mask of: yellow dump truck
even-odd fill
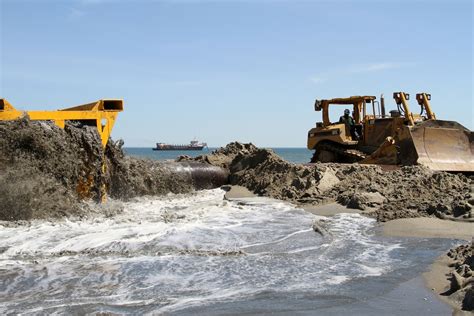
[[[315,111],[322,111],[322,122],[316,123],[316,127],[309,130],[307,138],[307,148],[315,151],[311,162],[331,162],[373,164],[394,165],[411,165],[420,164],[428,167],[433,170],[438,170],[458,172],[474,172],[474,133],[457,122],[451,121],[438,120],[430,106],[431,95],[427,93],[420,93],[415,96],[420,108],[420,113],[411,113],[408,102],[410,98],[409,94],[402,92],[397,92],[393,94],[397,109],[386,112],[384,98],[378,103],[375,96],[356,96],[315,101]],[[349,124],[345,121],[331,122],[329,118],[329,108],[333,105],[340,105],[352,108],[352,119]]]

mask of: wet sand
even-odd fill
[[[469,315],[473,315],[473,312],[463,311],[460,308],[460,302],[455,301],[447,296],[441,294],[449,291],[449,283],[448,279],[449,275],[452,270],[448,267],[449,261],[448,255],[442,255],[431,265],[429,271],[425,272],[422,276],[426,286],[438,299],[447,304],[453,309],[452,315],[459,316]]]
[[[223,188],[227,191],[224,197],[227,200],[236,200],[245,198],[249,198],[258,197],[254,193],[250,191],[246,188],[242,186],[226,186]]]
[[[327,204],[314,206],[312,205],[301,205],[302,208],[306,211],[313,214],[320,216],[333,216],[342,213],[358,213],[362,214],[365,213],[360,210],[354,209],[350,209],[337,203],[331,203]]]
[[[298,206],[304,210],[315,215],[322,216],[333,216],[337,214],[344,213],[364,213],[360,210],[354,209],[350,209],[337,203],[328,203],[330,204],[318,205],[314,205],[302,204]],[[244,187],[236,185],[232,185],[227,187],[228,191],[225,195],[225,199],[230,200],[247,200],[253,198],[263,198],[258,196]]]
[[[470,222],[459,222],[434,218],[412,218],[408,219],[398,219],[383,224],[383,233],[388,236],[430,238],[444,238],[464,240],[469,241],[474,240],[474,223]],[[448,266],[452,260],[445,254],[436,259],[427,272],[423,273],[423,278],[428,289],[432,291],[439,299],[452,307],[453,311],[453,315],[473,315],[472,312],[463,311],[460,309],[462,298],[455,293],[450,296],[442,295],[449,291],[450,285],[449,277],[453,269]]]
[[[386,236],[408,237],[437,238],[441,238],[460,239],[470,241],[474,235],[474,223],[468,222],[459,222],[434,218],[425,218],[422,217],[418,218],[403,218],[390,221],[383,224],[383,231]]]

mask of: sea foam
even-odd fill
[[[133,308],[141,312],[167,312],[224,301],[243,300],[269,292],[302,291],[321,292],[354,279],[388,273],[398,261],[389,255],[399,244],[392,242],[380,243],[374,233],[375,220],[358,215],[341,214],[326,220],[327,235],[323,236],[313,231],[312,224],[318,217],[287,203],[266,199],[250,201],[246,203],[225,201],[223,190],[215,189],[191,194],[138,198],[124,204],[124,212],[113,218],[97,218],[88,220],[51,222],[34,221],[27,225],[3,227],[0,231],[0,263],[1,285],[0,312],[94,312],[101,306],[111,306],[117,311],[126,311]]]

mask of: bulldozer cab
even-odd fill
[[[352,109],[353,117],[356,124],[360,124],[362,119],[365,115],[366,104],[374,104],[376,97],[374,96],[353,96],[346,98],[337,98],[325,100],[316,100],[315,105],[315,111],[323,111],[322,116],[323,120],[322,124],[324,127],[335,123],[330,123],[329,114],[329,105],[351,105]]]
[[[340,124],[339,120],[336,122],[331,122],[329,116],[329,107],[333,105],[342,105],[346,106],[348,105],[352,106],[352,114],[357,132],[358,137],[356,137],[354,131],[350,131],[348,126],[345,126],[345,134],[348,141],[357,142],[363,138],[363,123],[370,117],[375,117],[375,108],[379,106],[375,96],[352,96],[347,98],[337,98],[326,100],[316,100],[315,105],[315,111],[322,111],[323,122],[319,123],[319,126],[324,128],[333,125]],[[373,108],[373,115],[369,116],[367,114],[367,105],[371,105]]]

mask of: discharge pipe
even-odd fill
[[[226,169],[219,167],[203,163],[191,161],[183,161],[179,162],[164,162],[163,165],[167,167],[170,172],[179,176],[183,176],[191,181],[193,186],[197,190],[218,188],[223,185],[228,184],[229,180],[229,173]]]
[[[380,101],[381,108],[381,112],[382,118],[385,118],[386,116],[385,103],[384,94],[381,94],[381,98],[380,96],[381,102]]]

